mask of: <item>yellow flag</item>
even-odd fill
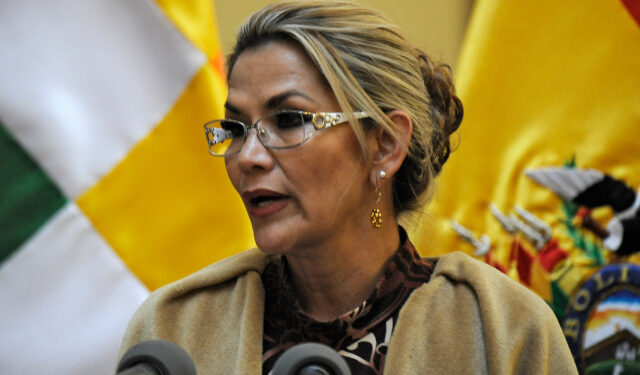
[[[527,285],[549,299],[552,292],[540,284],[569,259],[574,259],[573,264],[605,264],[612,254],[603,248],[600,237],[578,225],[575,207],[566,207],[557,192],[527,175],[533,171],[570,166],[580,170],[594,170],[625,184],[636,193],[640,184],[640,27],[637,1],[550,1],[485,0],[478,2],[474,10],[455,76],[459,95],[465,107],[465,115],[459,134],[458,147],[438,179],[436,195],[427,215],[413,231],[418,247],[423,254],[434,255],[456,250],[468,252],[493,263],[507,273],[527,278]],[[514,239],[526,245],[525,254],[532,254],[536,258],[527,270],[513,268],[516,255],[510,253]],[[593,271],[584,270],[576,273],[564,265],[562,281],[565,289],[573,289]],[[517,228],[509,232],[498,218],[499,214],[518,221],[534,231],[530,236]],[[592,211],[592,218],[604,228],[615,213],[609,207]],[[548,236],[521,215],[530,215],[549,228]],[[466,240],[453,229],[452,220],[468,231]],[[488,252],[478,245],[483,234],[490,244]],[[550,238],[557,242],[551,247],[541,251]],[[541,267],[549,274],[533,275]],[[583,248],[576,250],[576,239],[582,241]],[[536,233],[544,238],[535,240]]]
[[[458,147],[438,179],[436,194],[427,215],[412,230],[417,247],[424,255],[436,255],[460,249],[483,260],[534,291],[547,301],[558,317],[578,368],[586,373],[615,373],[638,368],[635,352],[622,359],[619,343],[640,341],[640,323],[637,318],[640,305],[640,193],[640,0],[585,1],[577,0],[558,1],[480,0],[475,7],[455,75],[458,92],[466,110],[459,134]]]
[[[224,116],[223,105],[226,98],[226,86],[223,68],[223,55],[218,38],[215,14],[212,0],[185,1],[157,1],[160,8],[179,30],[208,60],[193,77],[177,100],[149,135],[135,146],[124,159],[104,178],[78,198],[78,204],[133,273],[151,290],[187,275],[207,265],[254,245],[250,224],[242,203],[227,178],[223,160],[208,155],[203,123]]]

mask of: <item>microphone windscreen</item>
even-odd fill
[[[273,375],[312,375],[351,375],[351,372],[345,360],[333,349],[325,345],[317,343],[303,343],[295,346],[283,353],[274,364]]]
[[[117,369],[118,374],[139,365],[151,366],[156,370],[159,375],[196,375],[196,370],[194,362],[186,351],[179,346],[171,342],[164,340],[148,340],[140,343],[132,347],[124,354],[119,363]]]

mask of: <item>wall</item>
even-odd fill
[[[359,2],[381,11],[401,27],[410,41],[433,57],[447,63],[454,68],[472,6],[474,0],[400,0],[396,1],[382,0],[368,0]],[[236,31],[247,16],[270,2],[265,0],[215,0],[215,4],[222,46],[226,54],[232,48]]]

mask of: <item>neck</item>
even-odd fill
[[[393,220],[388,220],[380,229],[367,228],[368,233],[357,238],[351,236],[303,251],[298,251],[287,256],[293,283],[298,293],[303,311],[308,315],[318,321],[328,321],[350,311],[362,303],[374,289],[388,262],[397,249],[400,241],[397,228],[397,223]]]

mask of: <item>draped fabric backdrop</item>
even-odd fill
[[[456,143],[458,147],[438,178],[435,198],[412,233],[422,254],[434,255],[459,249],[474,255],[476,248],[456,234],[451,225],[452,220],[470,230],[478,242],[486,234],[491,244],[491,251],[501,266],[509,268],[509,259],[500,254],[510,248],[512,239],[490,211],[491,202],[506,216],[513,212],[516,206],[525,209],[552,227],[554,236],[571,248],[561,216],[562,201],[553,191],[535,182],[525,172],[545,167],[560,167],[571,164],[583,169],[596,169],[623,181],[637,192],[640,182],[640,1],[553,1],[479,0],[474,10],[455,74],[457,89],[466,110]],[[594,218],[606,224],[611,215],[611,209],[593,211]]]
[[[548,302],[558,317],[580,367],[598,373],[600,366],[623,366],[617,362],[600,363],[592,354],[602,350],[615,331],[629,330],[630,343],[640,342],[640,286],[632,283],[632,265],[640,263],[639,220],[626,231],[627,238],[635,237],[631,255],[621,256],[606,249],[601,238],[587,226],[587,218],[606,228],[615,215],[605,196],[599,195],[603,207],[586,210],[584,205],[563,198],[548,186],[570,186],[581,181],[554,181],[569,170],[593,176],[608,175],[619,184],[626,183],[626,194],[637,195],[640,184],[640,1],[477,0],[455,74],[457,88],[465,108],[465,116],[456,142],[458,146],[439,178],[434,201],[410,233],[423,255],[436,255],[455,250],[461,250],[484,260],[535,291]],[[617,311],[598,309],[598,313],[611,313],[608,325],[594,318],[586,321],[564,320],[571,309],[584,310],[587,303],[605,297],[618,298]],[[630,289],[619,296],[595,295],[593,290],[581,289],[590,277],[594,277],[597,293],[615,281]],[[607,265],[632,264],[609,272],[606,277],[599,273]],[[550,170],[557,173],[541,183],[535,177]],[[640,363],[626,364],[635,368],[640,370]],[[629,353],[639,362],[639,353]]]
[[[128,319],[149,291],[188,274],[233,252],[253,245],[249,223],[241,203],[226,178],[223,161],[209,157],[202,124],[221,115],[225,94],[223,58],[218,41],[213,3],[209,0],[101,0],[3,1],[0,7],[0,220],[0,373],[5,374],[105,374],[113,371],[120,342]]]

